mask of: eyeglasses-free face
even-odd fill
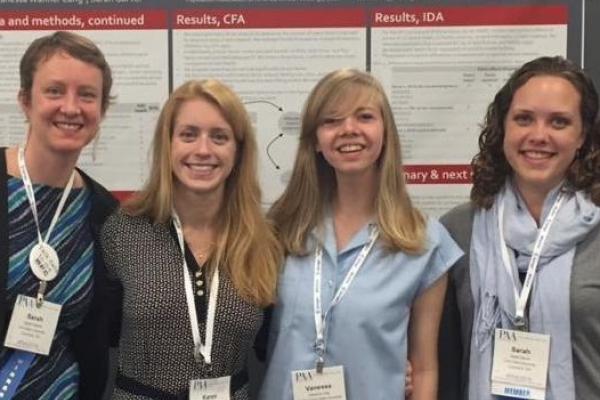
[[[99,129],[99,125],[103,117],[101,109],[102,99],[102,74],[99,68],[93,65],[74,58],[63,52],[59,52],[40,62],[34,75],[33,84],[29,96],[20,93],[20,103],[30,125],[28,144],[32,148],[48,150],[52,152],[73,155],[78,155],[85,146],[94,139]]]
[[[503,148],[507,160],[514,172],[514,180],[521,191],[535,191],[545,194],[561,182],[574,159],[578,148],[582,146],[584,139],[582,131],[582,119],[580,113],[581,96],[575,87],[567,80],[559,76],[534,76],[516,91],[505,120],[505,133]]]

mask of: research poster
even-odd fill
[[[469,162],[477,150],[477,140],[487,105],[511,72],[522,63],[540,55],[581,56],[583,1],[499,1],[461,2],[456,0],[366,1],[305,1],[99,0],[0,0],[0,146],[24,143],[27,124],[16,100],[19,86],[18,63],[26,47],[35,38],[57,30],[74,30],[94,40],[104,52],[114,72],[113,99],[97,138],[83,153],[79,165],[121,197],[139,189],[149,173],[149,151],[158,113],[173,88],[190,79],[216,78],[225,82],[239,94],[248,109],[256,131],[259,148],[259,173],[265,208],[279,196],[289,180],[300,133],[300,117],[307,94],[323,75],[342,66],[370,71],[381,81],[391,101],[402,145],[406,180],[416,204],[434,217],[468,198],[471,180]]]
[[[173,38],[173,65],[175,86],[194,77],[215,77],[227,83],[241,96],[252,118],[257,135],[260,158],[260,180],[266,205],[275,200],[288,182],[293,164],[300,131],[300,116],[303,104],[310,90],[323,75],[342,66],[364,70],[366,66],[366,45],[365,12],[362,8],[350,9],[336,9],[322,10],[300,9],[227,10],[176,11]]]
[[[411,194],[416,203],[436,216],[466,200],[470,187],[470,161],[477,152],[477,139],[487,106],[513,70],[525,62],[542,55],[566,55],[568,11],[564,6],[473,6],[467,7],[419,7],[375,8],[370,18],[372,30],[371,50],[372,72],[383,82],[391,101],[403,148],[403,159]]]

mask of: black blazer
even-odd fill
[[[109,345],[115,345],[118,338],[118,326],[112,324],[118,320],[115,316],[120,306],[122,293],[120,286],[112,281],[108,280],[100,246],[100,229],[105,220],[118,206],[117,200],[103,187],[79,169],[79,173],[83,178],[87,188],[91,190],[91,209],[89,217],[94,243],[94,286],[91,306],[81,325],[72,331],[71,344],[80,369],[79,398],[87,400],[101,399],[104,391],[109,369],[108,361]],[[8,226],[7,181],[5,149],[0,147],[0,341],[4,342],[10,316],[12,312],[13,304],[7,304],[6,286],[8,265]]]

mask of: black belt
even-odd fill
[[[132,378],[125,376],[119,371],[116,377],[116,387],[128,393],[152,398],[158,400],[187,400],[189,395],[189,388],[175,395],[158,388],[153,387],[142,383]],[[230,384],[230,390],[231,396],[235,392],[243,387],[249,381],[247,370],[244,369],[231,377]]]

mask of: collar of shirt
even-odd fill
[[[323,247],[324,255],[328,257],[332,260],[336,260],[356,250],[361,248],[369,242],[370,238],[370,231],[377,226],[376,221],[370,221],[366,224],[355,234],[347,245],[342,250],[338,252],[337,248],[333,217],[330,212],[327,212],[321,224],[313,229],[309,238],[309,252],[314,253],[316,243],[318,243]]]

